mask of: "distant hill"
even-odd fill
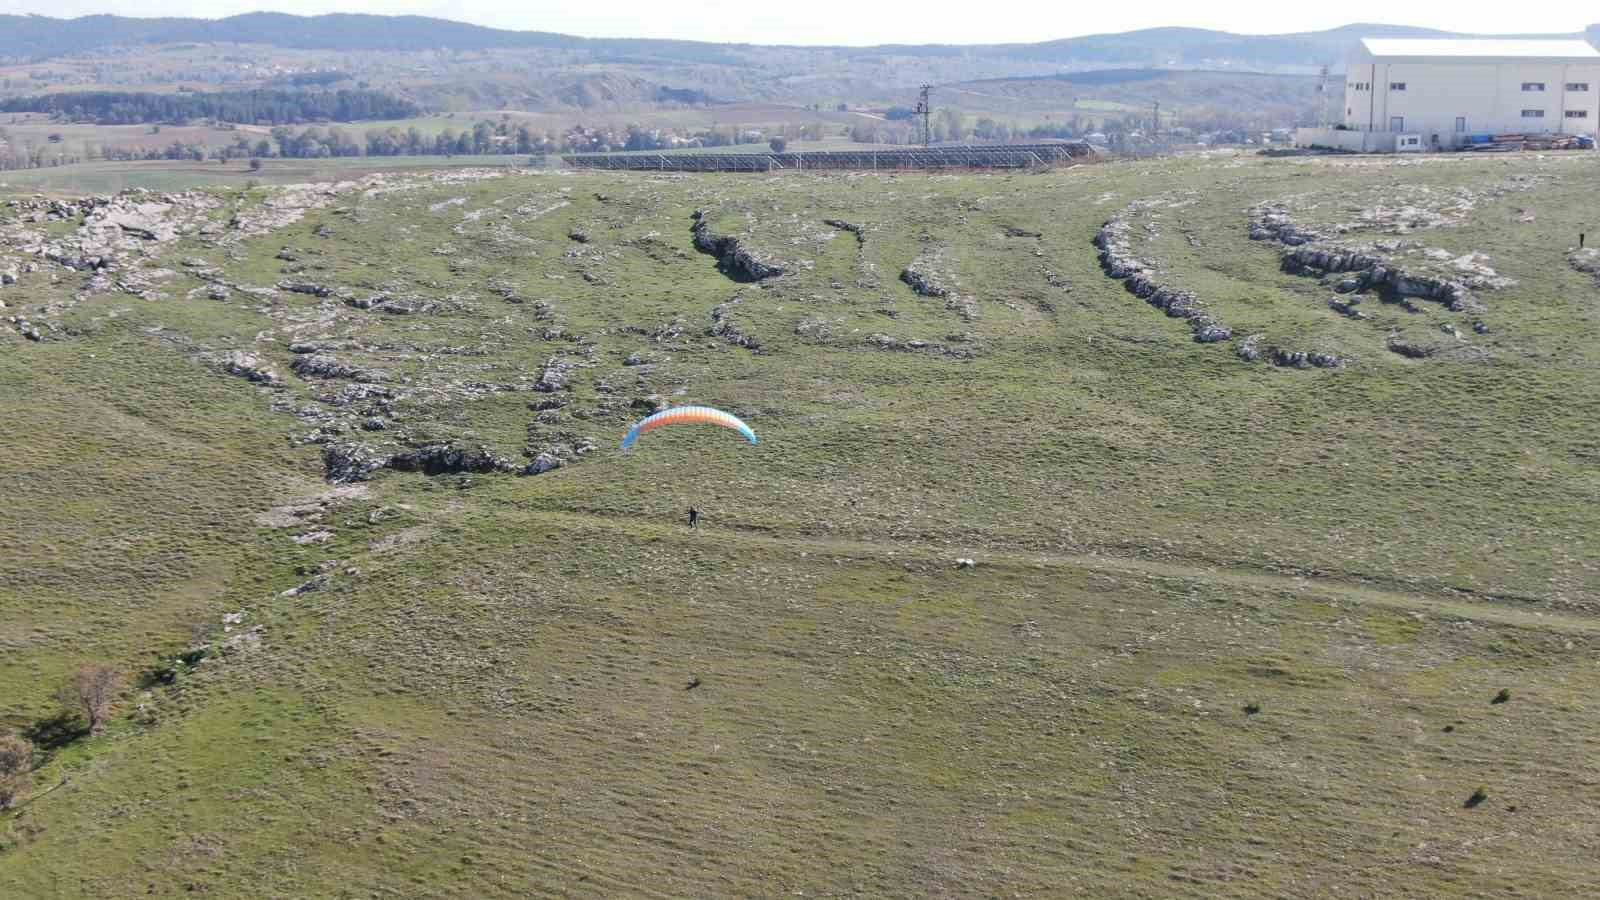
[[[0,58],[39,60],[120,45],[221,42],[263,44],[286,48],[319,50],[536,49],[590,50],[605,53],[630,53],[662,58],[711,63],[725,61],[721,44],[642,39],[592,39],[545,32],[501,30],[430,17],[333,14],[308,17],[277,13],[252,13],[215,20],[179,18],[140,18],[100,15],[63,20],[40,16],[0,15]]]
[[[429,17],[334,14],[306,17],[277,13],[252,13],[214,20],[183,18],[135,18],[105,15],[61,19],[39,16],[0,15],[0,58],[37,61],[114,46],[185,43],[250,43],[305,50],[541,49],[585,52],[611,62],[665,62],[738,65],[750,63],[764,48],[752,45],[645,39],[593,39],[547,32],[502,30]],[[1224,66],[1264,70],[1337,64],[1353,42],[1363,36],[1447,36],[1446,31],[1379,24],[1357,24],[1321,32],[1260,36],[1187,28],[1159,28],[1023,44],[959,45],[883,45],[867,47],[781,48],[787,50],[812,50],[833,58],[893,56],[919,57],[962,56],[1081,67],[1153,67],[1186,68]]]
[[[221,19],[0,16],[0,98],[34,98],[59,92],[239,92],[286,89],[371,89],[440,113],[489,110],[547,112],[571,121],[626,124],[699,107],[689,118],[715,123],[724,104],[762,104],[787,108],[782,120],[812,121],[827,110],[905,107],[923,82],[935,85],[938,103],[998,121],[1058,123],[1089,115],[1123,116],[1161,104],[1190,120],[1259,125],[1314,121],[1319,114],[1314,78],[1325,65],[1339,78],[1344,58],[1362,36],[1448,36],[1440,30],[1378,24],[1354,24],[1326,31],[1260,36],[1191,28],[1162,28],[1025,43],[968,45],[892,44],[859,47],[764,45],[644,39],[587,38],[544,31],[510,31],[427,17],[336,14],[307,17],[275,13],[254,13]],[[1586,33],[1600,39],[1600,25]]]

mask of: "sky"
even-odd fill
[[[309,15],[332,12],[427,15],[507,29],[551,31],[593,37],[645,37],[769,44],[972,43],[1029,42],[1158,26],[1199,27],[1253,34],[1271,34],[1318,30],[1357,22],[1414,25],[1471,33],[1571,33],[1600,21],[1600,5],[1574,0],[1542,0],[1531,7],[1450,0],[1349,0],[1320,4],[1287,3],[1282,0],[1221,0],[1204,4],[1159,0],[1136,3],[1066,3],[1059,0],[986,0],[982,4],[857,0],[691,0],[671,4],[653,0],[607,0],[598,4],[559,0],[157,0],[0,0],[0,13],[34,13],[62,18],[105,13],[120,15],[218,17],[263,10]]]

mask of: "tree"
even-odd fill
[[[109,665],[98,663],[89,663],[81,666],[74,672],[64,689],[61,699],[69,709],[81,713],[88,723],[90,734],[100,733],[110,715],[117,696],[124,684],[124,678],[121,672]]]
[[[262,167],[262,161],[259,157],[249,159],[249,167],[250,171],[259,171]]]
[[[774,137],[769,142],[769,146],[774,153],[783,153],[787,145],[787,140],[783,137]]]
[[[15,800],[24,793],[28,785],[34,749],[32,744],[19,736],[13,735],[0,736],[0,811],[9,808]]]

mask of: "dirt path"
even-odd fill
[[[893,539],[874,541],[813,537],[702,524],[697,534],[726,546],[741,546],[788,554],[801,552],[882,561],[920,557],[951,562],[957,555],[973,555],[980,566],[1042,567],[1125,575],[1188,579],[1258,591],[1286,592],[1302,600],[1373,606],[1489,624],[1574,634],[1600,635],[1600,618],[1565,612],[1543,611],[1532,607],[1535,602],[1487,595],[1465,595],[1450,591],[1430,592],[1382,587],[1350,578],[1278,573],[1256,568],[1149,559],[1130,555],[1036,551],[970,551],[959,547]],[[681,527],[653,522],[628,527],[612,516],[578,513],[540,512],[540,521],[607,528],[639,537],[663,538],[682,531]]]

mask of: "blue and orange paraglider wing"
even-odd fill
[[[738,431],[752,444],[759,442],[753,430],[737,417],[717,409],[701,406],[685,406],[667,409],[649,416],[635,424],[629,431],[621,443],[623,449],[630,448],[641,435],[657,428],[670,425],[697,423],[711,424]]]

